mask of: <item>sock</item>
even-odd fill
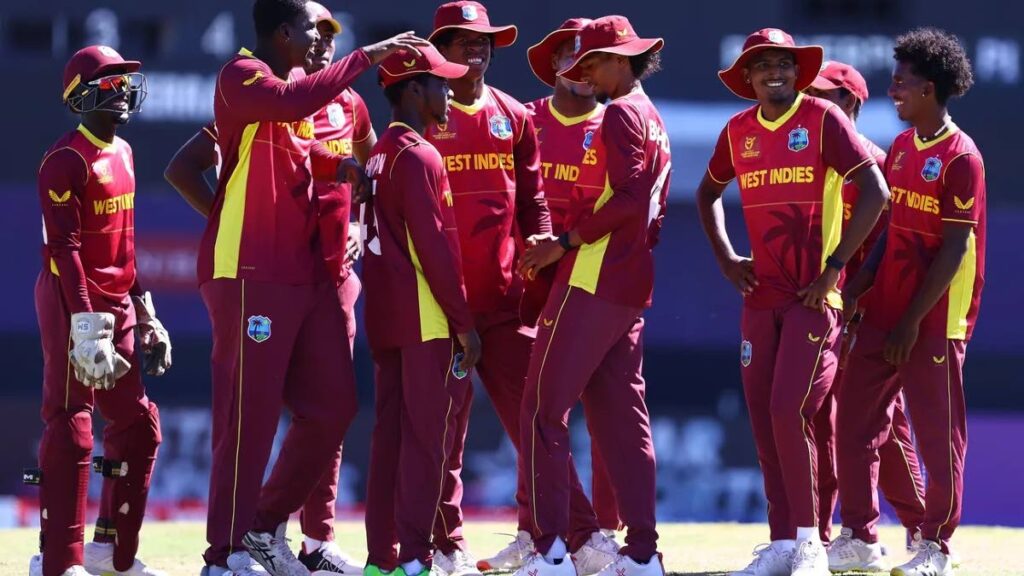
[[[616,534],[615,530],[609,529],[602,529],[601,528],[600,533],[609,538],[615,539]]]
[[[115,547],[113,542],[95,541],[91,543],[94,546],[107,548],[111,548]]]
[[[797,527],[797,541],[805,541],[820,542],[819,530],[815,527]]]
[[[417,575],[425,569],[425,565],[417,559],[414,559],[401,565],[405,573],[410,576],[414,576]]]
[[[788,551],[792,551],[795,547],[795,540],[777,540],[772,542],[772,546],[784,552]]]
[[[556,537],[548,551],[544,556],[548,563],[554,564],[559,563],[564,559],[567,553],[567,549],[564,540],[560,537]]]
[[[303,542],[303,547],[306,553],[310,554],[316,551],[322,546],[324,542],[319,540],[314,539],[304,535]]]

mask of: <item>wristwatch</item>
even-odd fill
[[[565,251],[569,251],[575,247],[571,245],[569,238],[569,232],[564,232],[558,236],[558,243]]]
[[[838,271],[842,271],[845,266],[845,262],[839,259],[833,254],[827,257],[825,261],[825,266],[833,268]]]

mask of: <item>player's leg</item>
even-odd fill
[[[368,556],[366,563],[388,573],[398,567],[398,544],[396,528],[395,498],[397,489],[398,458],[401,446],[402,388],[401,350],[373,350],[375,393],[375,423],[372,431],[367,486],[365,522],[366,529]]]
[[[829,542],[831,538],[832,518],[838,496],[838,487],[836,466],[835,441],[836,388],[842,377],[842,369],[836,372],[833,384],[814,420],[814,436],[817,452],[818,486],[818,512],[819,534],[822,542]]]
[[[907,416],[903,391],[896,395],[893,412],[892,423],[888,440],[879,447],[879,470],[878,485],[885,498],[894,509],[903,526],[907,529],[908,541],[919,530],[924,519],[925,509],[925,490],[917,450],[914,444],[910,422]]]
[[[602,455],[592,442],[591,451],[591,457],[592,479],[591,483],[592,497],[592,506],[596,516],[599,528],[604,531],[618,531],[622,526],[618,508],[610,478]],[[584,400],[584,410],[587,421],[588,431],[592,428],[591,421],[599,416],[592,414]]]
[[[338,293],[345,318],[346,333],[348,337],[350,352],[354,353],[354,342],[357,331],[357,323],[355,311],[355,306],[362,289],[362,285],[360,280],[354,270],[349,273],[345,280],[338,289]]]
[[[93,446],[92,423],[93,392],[75,379],[69,360],[70,340],[70,313],[65,307],[57,278],[44,270],[38,278],[35,288],[35,303],[43,354],[43,389],[41,415],[44,425],[38,456],[38,464],[41,471],[40,492],[40,551],[42,555],[42,570],[45,575],[59,575],[72,566],[82,564],[86,500],[90,467],[90,457]]]
[[[204,283],[199,289],[210,315],[213,335],[213,348],[211,356],[213,405],[212,412],[212,437],[213,451],[207,524],[207,539],[210,545],[204,555],[207,565],[226,566],[229,554],[246,554],[241,538],[252,528],[263,477],[281,414],[282,394],[290,357],[302,318],[295,308],[308,301],[305,287],[271,284],[230,279],[218,279]]]
[[[454,566],[445,566],[445,558],[453,555],[457,550],[465,551],[466,545],[463,534],[463,515],[461,505],[464,490],[461,476],[466,435],[473,401],[473,386],[468,386],[456,412],[456,425],[454,442],[448,458],[447,470],[442,485],[442,494],[438,507],[438,520],[434,525],[434,544],[439,554],[435,554],[434,565],[442,568],[447,571]]]

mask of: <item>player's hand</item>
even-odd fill
[[[106,390],[113,388],[116,380],[128,372],[130,364],[114,350],[113,337],[114,316],[108,313],[84,312],[72,314],[70,330],[73,346],[69,353],[69,358],[77,379],[88,387]]]
[[[843,326],[842,338],[838,366],[839,370],[845,370],[848,357],[855,344],[857,337],[857,331],[859,327],[861,319],[861,315],[859,311],[855,311],[851,315],[848,311],[848,304],[844,300],[844,313],[849,315]],[[854,303],[851,309],[856,310],[856,304]]]
[[[360,258],[361,231],[359,226],[350,225],[348,229],[348,236],[346,244],[345,260],[348,265],[354,264]]]
[[[401,49],[407,49],[412,51],[419,55],[421,54],[417,47],[423,47],[430,46],[430,42],[420,37],[416,36],[413,31],[407,31],[380,42],[363,47],[362,50],[369,58],[373,65],[378,64],[391,54]]]
[[[157,317],[150,292],[146,291],[142,296],[132,296],[137,319],[137,324],[143,357],[143,370],[148,374],[155,376],[161,376],[172,366],[172,347],[168,332]]]
[[[720,267],[723,274],[744,296],[750,295],[758,284],[757,278],[754,273],[753,262],[751,258],[737,256],[720,263]]]
[[[345,159],[339,164],[337,180],[348,182],[351,186],[351,200],[353,204],[361,204],[369,199],[372,189],[372,185],[370,180],[362,166],[361,166],[354,158],[350,157]]]
[[[545,239],[540,241],[534,246],[527,248],[523,255],[517,272],[523,277],[529,280],[535,279],[538,272],[542,269],[556,262],[562,258],[566,252],[557,239]]]
[[[459,372],[467,372],[475,366],[481,358],[482,352],[482,344],[479,336],[474,328],[468,332],[458,334],[457,338],[463,349],[463,355],[458,367]]]
[[[840,272],[834,268],[830,267],[826,267],[819,277],[808,286],[797,292],[797,296],[803,299],[803,305],[809,308],[816,309],[824,313],[826,308],[826,304],[828,295],[837,289],[838,282],[840,277]]]
[[[540,234],[535,234],[528,237],[525,241],[526,247],[532,247],[538,245],[541,241],[553,240],[557,241],[558,237],[552,234],[546,234],[542,233]]]
[[[919,323],[910,321],[903,319],[896,326],[887,338],[883,352],[883,358],[892,365],[898,366],[908,361],[918,338],[919,332]]]

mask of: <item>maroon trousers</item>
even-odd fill
[[[901,389],[906,396],[920,455],[928,472],[924,501],[924,515],[920,525],[923,537],[940,542],[947,553],[947,544],[960,520],[963,485],[964,458],[967,446],[966,411],[963,390],[962,370],[966,349],[965,341],[925,335],[919,337],[908,362],[897,367],[886,362],[882,356],[887,334],[869,325],[861,326],[856,347],[852,351],[846,377],[838,397],[837,448],[842,525],[852,529],[855,537],[868,542],[876,542],[879,513],[878,495],[880,450],[890,439],[896,398]]]
[[[225,566],[227,556],[242,548],[241,537],[249,530],[271,531],[302,506],[327,471],[357,410],[353,369],[336,289],[333,284],[288,285],[218,278],[199,287],[211,319],[214,340],[212,356],[213,420],[213,451],[207,531],[209,546],[203,557],[209,565]],[[283,405],[292,412],[292,420],[278,459],[265,485],[262,481]]]
[[[542,313],[534,352],[531,357],[521,412],[522,450],[528,478],[534,540],[539,552],[546,554],[556,537],[569,538],[574,469],[569,450],[568,414],[582,397],[590,413],[601,417],[589,420],[592,437],[606,464],[623,524],[629,527],[621,553],[644,563],[656,552],[655,489],[655,458],[645,397],[645,383],[641,375],[643,350],[641,309],[610,303],[581,289],[560,285],[554,288]]]

